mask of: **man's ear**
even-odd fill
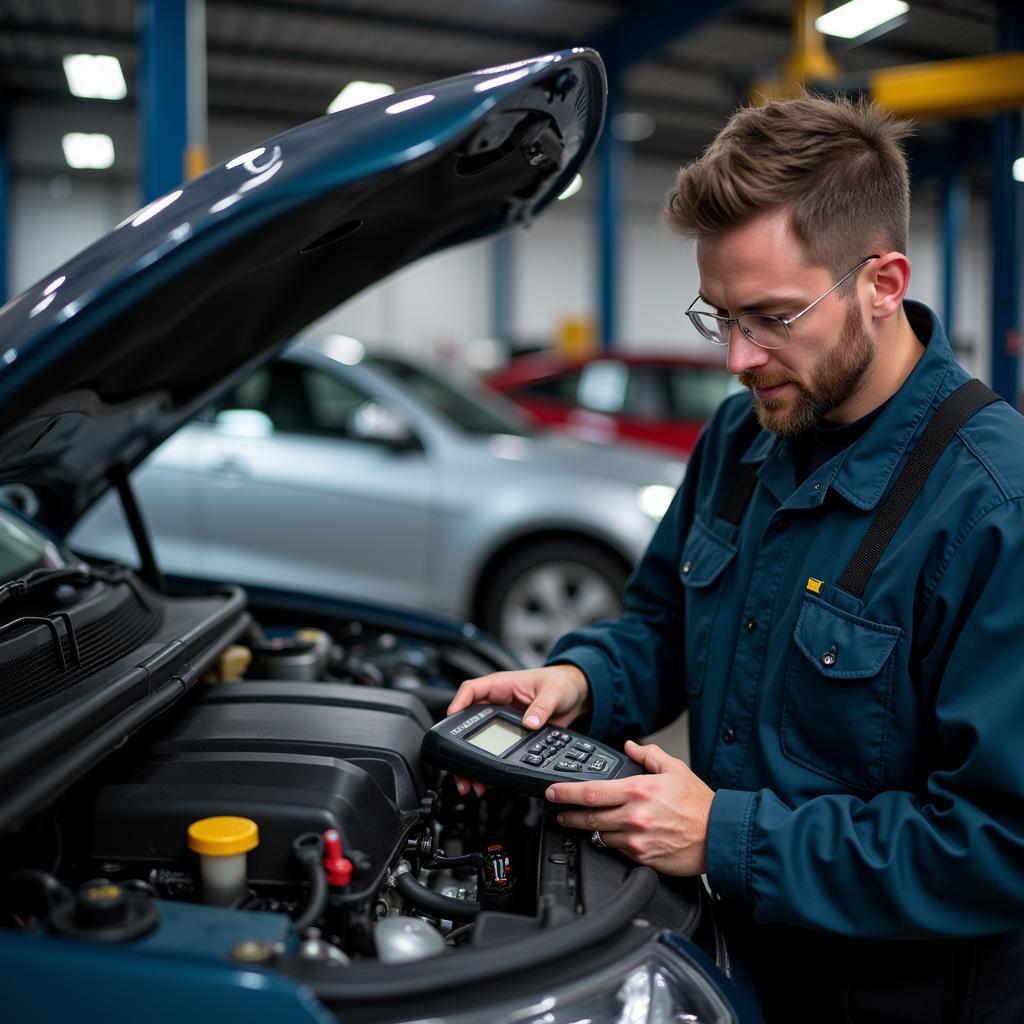
[[[910,263],[906,255],[893,251],[884,254],[868,265],[867,283],[871,286],[870,311],[872,317],[877,320],[887,319],[899,311],[910,282]]]

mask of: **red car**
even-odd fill
[[[624,439],[657,445],[690,454],[705,420],[723,399],[740,387],[721,361],[662,353],[610,352],[572,361],[547,352],[521,356],[487,379],[487,383],[529,412],[541,424],[562,427],[589,439],[606,442]]]

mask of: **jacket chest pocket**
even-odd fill
[[[686,634],[685,664],[686,668],[686,690],[693,697],[702,691],[707,667],[710,638],[722,591],[723,574],[735,557],[737,549],[735,545],[721,537],[695,518],[682,550],[679,566],[679,574],[684,590]]]
[[[785,682],[780,736],[783,753],[791,760],[815,772],[856,789],[877,790],[885,779],[896,645],[903,632],[900,628],[859,618],[807,594],[794,633]]]

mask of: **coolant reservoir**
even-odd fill
[[[192,823],[188,830],[188,847],[199,855],[203,898],[205,903],[229,907],[247,894],[247,853],[258,845],[258,829],[256,823],[246,818],[231,816],[220,816],[202,819]]]

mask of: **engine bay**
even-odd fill
[[[541,800],[500,791],[461,796],[450,776],[423,763],[420,743],[463,679],[510,666],[507,656],[469,628],[376,615],[352,616],[344,607],[228,588],[177,593],[158,592],[124,569],[83,565],[42,568],[16,582],[0,634],[0,675],[23,684],[6,689],[17,706],[0,714],[0,772],[6,780],[0,807],[0,936],[19,933],[56,951],[68,942],[73,970],[82,945],[123,955],[197,957],[208,963],[269,972],[311,989],[321,1003],[353,1020],[407,1019],[455,988],[489,1007],[497,978],[515,973],[523,985],[594,974],[595,958],[645,958],[636,969],[649,972],[652,946],[686,939],[723,966],[723,948],[698,880],[664,879],[560,826]],[[686,994],[706,1008],[705,1020],[719,1019],[713,986]]]

